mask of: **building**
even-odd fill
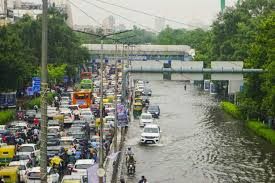
[[[113,32],[115,29],[115,18],[113,16],[109,16],[103,20],[102,27],[104,31],[105,35],[106,34]]]
[[[123,24],[118,24],[120,25],[116,26],[116,31],[122,31],[126,30],[126,26]]]
[[[157,17],[155,20],[155,30],[158,31],[162,31],[165,27],[165,19],[161,17]]]

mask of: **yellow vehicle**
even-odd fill
[[[59,145],[63,147],[65,147],[63,148],[67,151],[70,147],[72,147],[74,140],[74,138],[70,136],[65,136],[67,137],[61,137],[60,140],[60,144]]]
[[[14,156],[16,152],[16,149],[14,145],[3,145],[5,146],[1,146],[0,149],[0,165],[4,165],[5,166],[9,164]]]
[[[19,171],[19,167],[17,166],[12,166],[8,167],[4,167],[1,169],[0,170],[0,177],[3,177],[5,183],[19,183],[20,181]]]
[[[142,98],[135,98],[135,103],[141,103],[141,105],[143,101]]]
[[[109,102],[111,101],[107,98],[104,98],[106,99],[103,99],[103,104],[111,103]]]
[[[141,115],[142,111],[143,108],[142,103],[134,103],[133,109],[133,113],[134,117],[135,118],[139,117]]]
[[[109,101],[109,102],[114,101],[115,97],[114,95],[110,95],[106,97]]]
[[[100,125],[100,118],[96,118],[96,123],[95,124],[97,129]],[[103,120],[103,123],[107,122],[106,121],[105,117]]]
[[[142,92],[141,91],[137,91],[136,89],[135,94],[135,96],[138,97],[142,96]]]
[[[65,129],[64,128],[64,115],[55,115],[57,116],[53,116],[53,120],[59,121],[61,130]]]

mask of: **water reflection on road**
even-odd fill
[[[127,136],[126,146],[132,146],[137,162],[136,168],[137,172],[135,177],[128,177],[128,182],[137,182],[141,175],[145,175],[150,183],[158,183],[162,182],[177,183],[188,182],[186,183],[217,182],[275,182],[274,171],[275,159],[273,158],[275,154],[275,148],[246,129],[242,123],[231,118],[220,110],[218,104],[213,97],[198,91],[193,85],[187,85],[187,91],[184,91],[184,85],[182,82],[168,81],[151,81],[149,84],[153,92],[151,103],[159,104],[161,111],[161,117],[155,122],[160,125],[162,132],[161,143],[156,145],[142,146],[138,144],[141,131],[136,120],[132,123]]]

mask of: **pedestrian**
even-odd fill
[[[184,86],[184,90],[186,91],[186,83]]]
[[[146,180],[145,176],[142,176],[140,181],[137,183],[147,183],[147,178]]]
[[[120,183],[125,183],[125,179],[123,178],[121,178],[120,181]]]

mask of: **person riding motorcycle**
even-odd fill
[[[58,154],[59,153],[55,154],[55,156],[51,159],[50,164],[50,166],[54,168],[55,169],[60,170],[58,171],[62,170],[62,169],[63,163],[62,165],[63,161]]]
[[[129,170],[130,166],[131,165],[132,165],[135,173],[135,164],[136,162],[133,156],[134,155],[129,155],[128,160],[128,161],[127,165],[128,163],[127,167]]]
[[[126,153],[126,163],[128,167],[128,163],[129,157],[134,155],[133,151],[132,151],[131,147],[128,147]]]

